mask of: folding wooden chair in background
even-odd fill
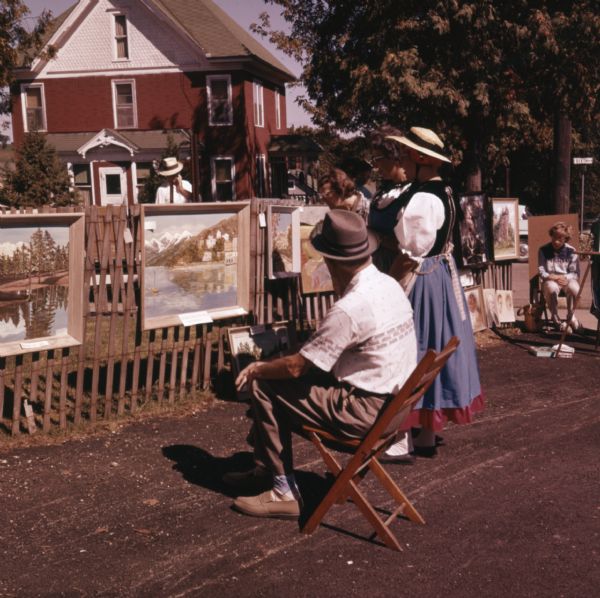
[[[334,503],[345,504],[350,497],[376,531],[372,537],[378,535],[388,547],[401,552],[401,546],[389,527],[398,515],[403,515],[414,522],[424,524],[424,520],[381,464],[377,457],[394,442],[400,425],[405,420],[414,404],[422,397],[458,346],[459,342],[458,337],[453,337],[440,353],[430,349],[420,361],[401,389],[384,407],[370,430],[363,439],[349,440],[337,437],[327,431],[309,426],[303,426],[303,433],[312,441],[319,451],[326,465],[335,478],[332,486],[300,530],[304,533],[310,534],[318,527],[323,518]],[[369,471],[373,473],[398,505],[385,521],[380,518],[375,509],[357,486]],[[345,466],[341,466],[329,448],[336,451],[354,453]]]

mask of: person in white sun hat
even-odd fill
[[[450,187],[440,177],[440,168],[445,163],[452,163],[445,152],[443,142],[433,130],[413,126],[407,135],[393,134],[387,136],[387,140],[394,143],[399,151],[398,165],[412,182],[408,188],[404,187],[387,209],[389,213],[377,222],[377,230],[387,247],[395,245],[396,256],[389,269],[389,274],[401,283],[412,305],[418,344],[419,358],[430,348],[440,351],[454,334],[460,339],[460,345],[432,386],[410,415],[405,425],[421,429],[413,445],[410,434],[387,451],[391,459],[404,460],[409,452],[428,457],[436,455],[436,432],[442,430],[446,421],[469,423],[474,413],[484,407],[472,329],[465,298],[452,254],[452,239],[455,220],[455,206]],[[384,155],[375,166],[386,166]],[[377,210],[371,206],[371,215]]]
[[[183,180],[180,174],[183,168],[183,164],[175,157],[165,157],[160,163],[157,172],[163,179],[162,183],[157,189],[155,197],[155,204],[185,203],[191,201],[192,195],[192,185],[187,181]]]

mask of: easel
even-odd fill
[[[580,286],[579,290],[573,302],[572,313],[571,317],[569,318],[561,335],[559,344],[554,356],[558,357],[563,344],[567,335],[572,322],[575,315],[575,311],[577,307],[592,264],[592,256],[600,256],[600,252],[575,252],[579,256],[585,256],[589,258],[587,264]],[[600,338],[600,320],[599,318],[596,334],[596,340],[594,350],[598,349]]]

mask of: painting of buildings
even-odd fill
[[[493,222],[493,238],[494,260],[498,260],[517,259],[519,256],[518,199],[506,199],[492,198]]]
[[[179,315],[201,311],[220,312],[247,305],[243,295],[248,286],[247,281],[240,283],[240,277],[248,277],[247,268],[240,269],[242,248],[239,243],[244,243],[248,236],[246,230],[240,230],[240,204],[214,204],[193,206],[189,204],[182,208],[175,206],[146,206],[144,216],[143,301],[144,328],[153,328],[180,323]]]
[[[297,208],[284,206],[268,206],[268,220],[269,278],[280,278],[294,276],[300,273],[301,269],[300,256],[300,236],[299,213]]]

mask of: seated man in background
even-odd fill
[[[542,284],[542,292],[551,313],[552,322],[561,327],[562,322],[558,314],[558,296],[560,291],[564,290],[567,300],[567,324],[570,320],[572,329],[580,329],[580,324],[573,314],[574,300],[579,291],[579,261],[574,247],[568,244],[571,237],[571,227],[563,222],[556,222],[549,230],[551,241],[540,248],[538,259],[539,273]]]
[[[322,321],[319,327],[298,353],[270,361],[252,363],[241,372],[235,382],[239,389],[247,383],[252,388],[251,409],[253,424],[249,438],[253,444],[255,470],[225,474],[223,480],[242,495],[234,501],[234,508],[244,514],[263,517],[296,518],[300,515],[300,496],[294,477],[291,433],[307,423],[349,439],[362,438],[372,426],[385,402],[398,392],[415,367],[417,360],[417,347],[411,307],[404,292],[395,280],[375,268],[370,257],[376,246],[376,239],[369,237],[364,220],[353,211],[333,210],[326,214],[321,232],[311,239],[314,248],[324,256],[338,299]],[[401,422],[393,420],[389,433],[394,434]],[[244,496],[261,490],[267,490],[257,496]]]

